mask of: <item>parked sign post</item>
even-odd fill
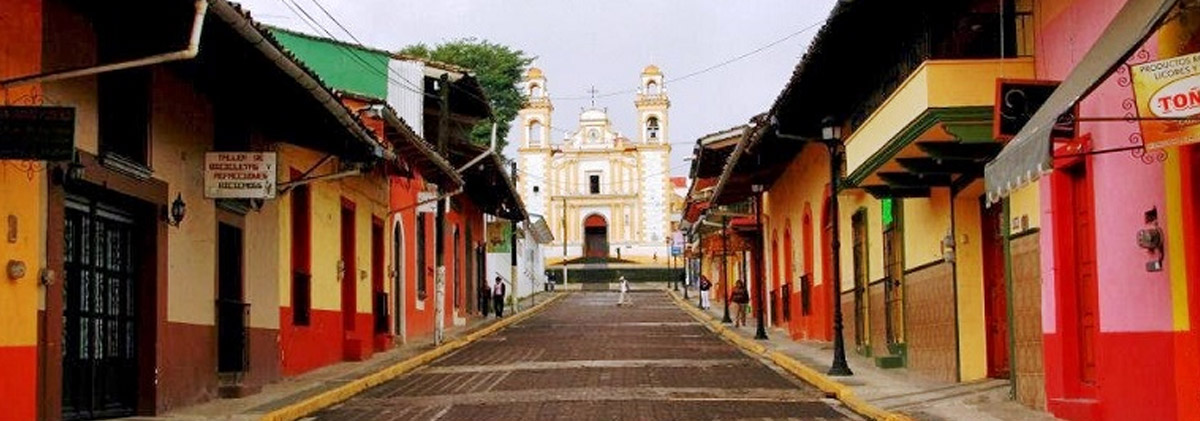
[[[276,154],[272,152],[210,152],[205,154],[204,183],[205,197],[211,199],[273,199],[276,194]]]

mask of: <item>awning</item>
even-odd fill
[[[1129,56],[1159,25],[1166,14],[1178,0],[1128,0],[1093,45],[1068,76],[994,160],[985,166],[985,182],[988,203],[995,203],[1015,190],[1034,181],[1052,169],[1051,141],[1050,133],[1060,114],[1072,107],[1124,63]]]

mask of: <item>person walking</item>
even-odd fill
[[[747,304],[749,303],[749,298],[748,291],[743,280],[738,280],[732,292],[732,295],[730,299],[736,306],[736,317],[735,326],[745,326],[746,313],[748,312]]]
[[[629,286],[627,281],[623,275],[619,279],[619,299],[617,305],[620,306],[631,305],[631,303],[628,299],[627,294],[629,290]]]
[[[493,285],[492,290],[493,309],[497,318],[502,318],[504,310],[506,289],[504,281],[501,277],[497,276]]]
[[[712,286],[712,284],[705,275],[701,275],[700,278],[699,286],[701,302],[701,309],[709,309],[711,305],[709,292]]]
[[[489,313],[489,309],[491,300],[492,290],[486,281],[486,278],[482,278],[477,291],[477,303],[482,316],[486,318]]]

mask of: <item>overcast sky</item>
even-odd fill
[[[317,6],[318,2],[365,44],[392,51],[414,43],[434,44],[465,37],[476,37],[511,46],[537,57],[534,65],[545,70],[549,92],[555,107],[552,126],[567,131],[576,129],[581,108],[590,106],[588,90],[593,86],[599,91],[596,106],[606,107],[616,130],[633,139],[636,133],[633,93],[604,96],[608,93],[630,90],[638,85],[640,72],[649,63],[657,64],[663,71],[672,105],[670,112],[673,175],[687,175],[685,159],[699,136],[747,122],[752,115],[765,111],[780,91],[836,0],[589,0],[511,0],[507,1],[461,0],[242,0],[258,21],[309,33],[317,33],[294,11],[297,5],[341,39],[350,41]],[[670,81],[730,60],[764,47],[768,48],[729,64],[682,80]],[[514,157],[518,130],[511,130],[507,157]],[[562,139],[563,131],[554,131],[553,140]]]

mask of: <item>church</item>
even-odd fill
[[[551,119],[554,108],[548,93],[546,77],[539,68],[530,68],[525,76],[523,88],[528,99],[519,114],[518,189],[530,213],[543,215],[553,231],[555,242],[546,246],[547,264],[580,259],[589,262],[608,261],[667,267],[670,253],[671,199],[675,194],[670,182],[669,101],[664,84],[664,76],[657,66],[649,65],[642,71],[635,100],[638,132],[630,137],[614,130],[606,110],[593,106],[581,110],[577,127],[558,141],[552,141],[551,131],[555,126]]]

